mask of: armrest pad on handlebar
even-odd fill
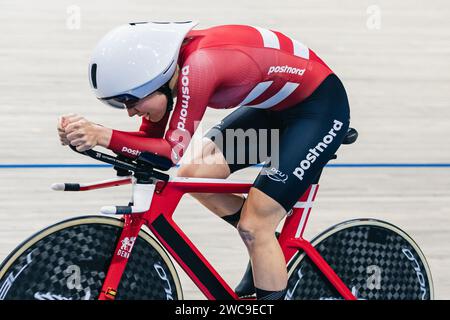
[[[137,159],[137,163],[141,162],[145,164],[147,164],[153,167],[153,168],[165,171],[169,170],[173,165],[172,161],[166,157],[160,156],[150,152],[142,152]]]

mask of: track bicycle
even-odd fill
[[[151,299],[166,300],[184,299],[181,284],[173,263],[174,259],[209,300],[239,299],[236,294],[172,219],[173,214],[182,196],[187,193],[248,193],[252,183],[218,179],[172,178],[165,173],[172,165],[171,160],[145,151],[136,159],[106,154],[89,149],[82,154],[113,165],[118,177],[110,180],[84,184],[74,183],[57,183],[52,186],[53,190],[78,192],[123,185],[132,184],[132,200],[127,206],[104,206],[100,211],[103,215],[82,216],[57,223],[38,232],[17,246],[0,265],[0,299],[77,300]],[[374,219],[356,219],[340,223],[323,232],[310,241],[302,238],[318,189],[320,173],[285,218],[278,240],[283,251],[288,271],[287,300],[306,299],[384,299],[426,300],[434,297],[431,273],[424,255],[416,243],[404,231],[389,223]],[[357,131],[350,128],[343,143],[350,144],[357,140]],[[143,229],[145,224],[151,232]]]

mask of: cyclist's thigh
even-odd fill
[[[271,161],[264,166],[254,183],[255,187],[282,205],[286,211],[289,211],[313,181],[316,176],[340,146],[347,132],[349,124],[349,110],[347,98],[343,89],[339,85],[333,77],[331,82],[338,88],[328,88],[329,82],[314,95],[302,103],[285,112],[285,123],[280,138],[278,151],[272,150]]]
[[[226,117],[218,124],[213,127],[204,137],[213,141],[225,160],[228,164],[231,173],[239,170],[265,161],[270,154],[270,140],[272,128],[276,127],[276,123],[269,117],[268,112],[264,110],[246,107],[240,107]]]
[[[194,141],[195,146],[191,148],[190,152],[183,157],[180,167],[177,173],[178,176],[187,177],[216,178],[221,178],[219,179],[227,178],[230,174],[230,170],[221,151],[214,142],[206,138],[203,138],[199,147]]]

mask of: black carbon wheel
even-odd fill
[[[434,297],[432,280],[429,267],[423,254],[415,242],[404,232],[393,225],[382,221],[370,219],[358,219],[339,224],[327,230],[315,238],[311,243],[358,299],[395,300],[428,300]],[[286,298],[290,300],[315,299],[327,300],[342,299],[342,297],[306,255],[299,251],[291,261],[289,270],[288,291]]]
[[[114,218],[97,216],[86,216],[63,221],[47,228],[34,235],[17,247],[5,260],[0,267],[0,300],[9,299],[29,300],[33,299],[46,300],[92,300],[98,298],[114,251],[123,226],[123,221]],[[174,266],[166,253],[158,243],[142,229],[134,244],[133,250],[117,291],[116,299],[123,300],[153,299],[158,300],[175,300],[182,299],[182,294],[180,282]]]

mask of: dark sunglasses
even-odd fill
[[[101,98],[100,100],[105,103],[113,107],[121,109],[128,109],[134,107],[139,101],[141,99],[130,94],[120,94],[122,95],[112,96],[114,97]]]

